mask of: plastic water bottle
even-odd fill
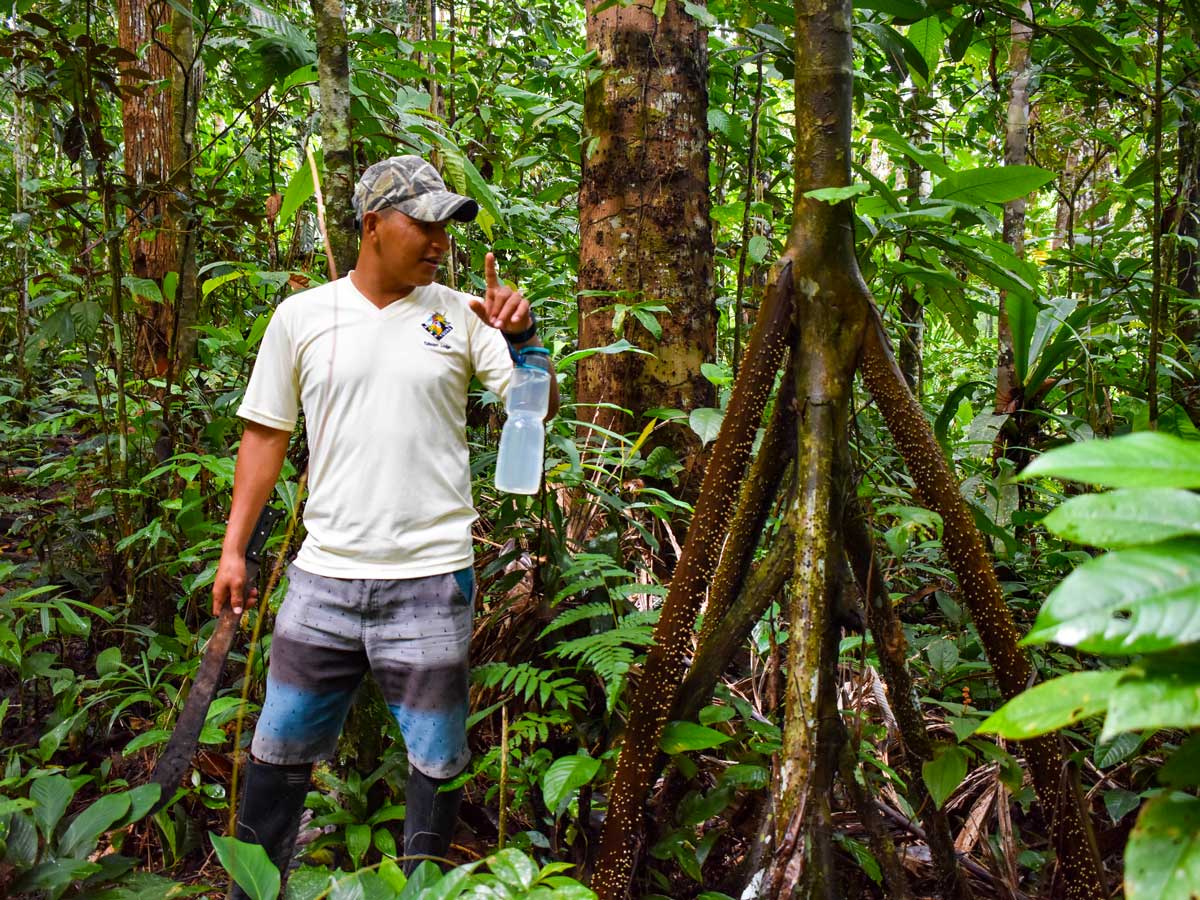
[[[531,495],[537,493],[541,482],[544,454],[544,419],[548,411],[551,373],[551,366],[548,350],[539,346],[522,350],[512,374],[506,407],[508,416],[502,431],[496,469],[495,484],[498,489],[510,493]]]

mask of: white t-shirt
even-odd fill
[[[473,564],[471,526],[476,517],[472,502],[466,427],[467,392],[472,374],[499,396],[505,397],[513,366],[502,333],[482,322],[467,304],[472,297],[435,283],[421,288],[379,310],[345,278],[287,297],[277,308],[265,333],[238,416],[276,429],[293,430],[301,404],[305,412],[309,449],[309,496],[304,514],[307,536],[294,563],[309,573],[341,578],[415,578],[458,570]]]

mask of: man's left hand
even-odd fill
[[[484,300],[474,299],[470,301],[471,308],[481,320],[507,334],[518,334],[528,329],[532,324],[529,302],[517,291],[504,283],[498,278],[494,253],[488,252],[485,257],[485,270],[486,288]]]

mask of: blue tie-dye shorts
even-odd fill
[[[465,740],[468,703],[469,645],[472,627],[474,580],[472,569],[413,579],[340,579],[311,574],[292,565],[289,569],[289,589],[278,616],[271,645],[266,698],[252,742],[252,756],[266,763],[293,764],[325,759],[333,754],[354,691],[369,668],[402,732],[411,765],[433,778],[449,778],[461,772],[471,757]]]

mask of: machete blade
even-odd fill
[[[150,782],[160,785],[160,795],[150,812],[156,812],[168,804],[191,762],[212,701],[220,685],[228,654],[235,636],[240,616],[233,613],[231,604],[227,604],[222,611],[218,624],[206,648],[198,671],[174,730],[156,764]],[[282,515],[280,511],[266,505],[261,512],[246,550],[246,591],[256,584],[260,566],[260,556],[268,538]]]

